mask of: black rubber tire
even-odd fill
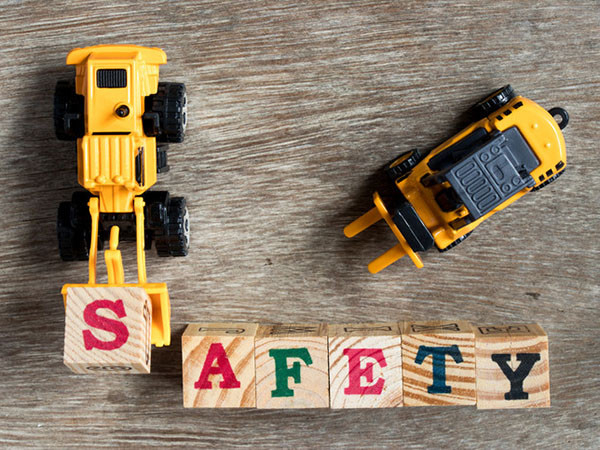
[[[189,215],[186,204],[186,200],[182,197],[172,197],[168,202],[166,208],[166,213],[167,219],[165,229],[167,233],[155,234],[154,241],[158,256],[164,257],[171,256],[187,256],[189,249]]]
[[[471,235],[472,231],[464,235],[459,238],[446,247],[442,249],[441,250],[438,246],[438,251],[441,253],[445,252],[455,247],[465,240]]]
[[[469,114],[473,121],[477,121],[488,116],[510,102],[516,95],[513,89],[510,85],[505,85],[484,98],[471,107]]]
[[[384,171],[391,181],[394,182],[398,179],[408,174],[426,156],[426,153],[422,152],[418,149],[413,149],[399,155],[384,166]],[[397,160],[410,154],[411,155],[396,165],[392,166]]]
[[[62,260],[67,261],[84,261],[88,259],[90,246],[91,234],[91,220],[87,203],[91,195],[86,192],[75,192],[72,197],[72,201],[60,203],[58,210],[57,225],[57,235],[59,247],[59,253]]]
[[[156,136],[157,142],[171,142],[178,143],[183,142],[187,123],[187,98],[185,85],[182,83],[159,83],[157,93],[146,97],[145,104],[145,109],[146,113],[154,113],[158,115],[158,128],[146,122],[143,129],[147,136]]]
[[[83,136],[85,131],[84,116],[84,97],[76,94],[74,80],[62,80],[57,82],[54,95],[54,106],[53,113],[55,133],[57,138],[64,141],[74,141]],[[71,116],[71,120],[67,120],[67,116]]]
[[[162,145],[157,145],[156,150],[156,165],[157,173],[167,173],[170,169],[168,162],[167,153],[168,147],[167,143]]]
[[[566,166],[564,169],[549,178],[541,184],[539,186],[533,187],[531,191],[538,191],[542,189],[552,183],[557,179],[565,172],[566,168]]]
[[[145,206],[144,216],[145,218],[145,249],[149,250],[153,242],[158,256],[165,257],[170,256],[169,250],[168,231],[168,215],[167,206],[170,200],[170,194],[166,191],[146,191],[143,195]]]

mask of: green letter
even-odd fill
[[[288,369],[287,358],[300,358],[307,366],[312,364],[312,359],[307,348],[293,348],[291,349],[271,349],[268,355],[274,359],[275,365],[276,389],[271,391],[272,397],[293,397],[295,392],[288,387],[288,378],[293,378],[294,382],[298,384],[301,382],[300,361],[294,361],[291,368]]]

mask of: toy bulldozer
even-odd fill
[[[159,65],[166,63],[166,54],[160,49],[126,45],[104,45],[71,50],[67,57],[67,64],[76,66],[75,80],[57,82],[54,100],[54,126],[59,140],[77,141],[78,181],[88,192],[75,192],[71,201],[61,203],[58,210],[57,229],[60,256],[65,261],[89,260],[89,279],[87,284],[67,284],[61,289],[66,304],[68,288],[81,287],[142,287],[150,298],[152,305],[152,322],[151,343],[159,347],[170,344],[170,306],[166,283],[147,283],[144,251],[154,243],[159,256],[186,256],[189,248],[189,217],[184,197],[171,197],[167,191],[147,191],[156,181],[156,173],[167,172],[167,142],[183,142],[187,120],[187,102],[185,85],[178,83],[158,83]],[[138,283],[125,285],[122,260],[118,245],[120,240],[136,242],[138,272]],[[96,271],[97,255],[106,240],[110,244],[104,253],[109,281],[105,284],[97,284]]]

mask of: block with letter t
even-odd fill
[[[477,373],[477,405],[478,409],[550,407],[548,336],[538,324],[514,324],[495,326],[475,326],[476,345],[475,350]]]
[[[398,323],[373,323],[329,325],[330,404],[332,408],[381,408],[402,406],[403,402],[401,333]]]
[[[465,321],[431,321],[427,322],[404,322],[402,328],[403,381],[404,389],[404,406],[475,405],[476,400],[474,336],[471,324]]]
[[[327,324],[286,324],[284,325],[261,325],[258,330],[255,343],[257,408],[329,408],[328,349]]]
[[[256,406],[255,386],[254,340],[258,324],[220,323],[196,323],[188,325],[182,337],[182,367],[184,407],[197,408],[252,408]]]
[[[150,373],[152,307],[150,299],[144,289],[136,287],[71,287],[67,289],[65,327],[64,362],[74,373],[106,374],[111,373]]]

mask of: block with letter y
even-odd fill
[[[258,408],[327,408],[329,403],[328,355],[327,324],[286,324],[284,325],[261,325],[258,330],[255,343],[256,373],[256,395]]]
[[[514,324],[508,325],[475,327],[476,346],[475,350],[477,370],[477,405],[478,409],[550,407],[548,336],[538,324]]]
[[[65,326],[64,362],[74,373],[92,373],[96,374],[117,373],[150,373],[152,309],[151,301],[144,289],[135,287],[70,287],[67,291]]]

